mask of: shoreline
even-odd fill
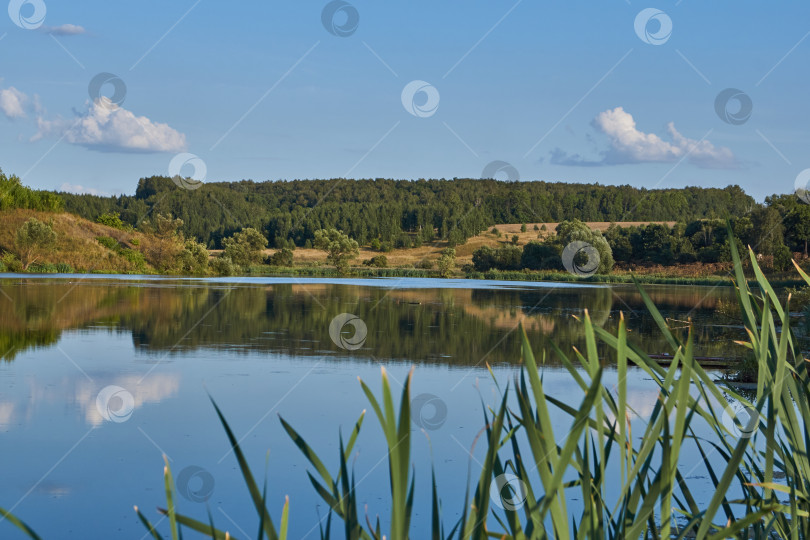
[[[285,277],[354,279],[359,278],[428,278],[454,280],[473,280],[523,282],[559,282],[577,284],[633,284],[633,276],[639,284],[660,285],[721,286],[733,286],[732,277],[716,276],[692,277],[623,273],[582,277],[563,272],[546,272],[498,271],[459,273],[449,277],[442,277],[437,270],[409,268],[370,268],[356,267],[346,274],[341,274],[332,268],[315,266],[289,267],[274,267],[263,265],[249,267],[247,272],[226,276],[206,274],[151,273],[95,272],[51,273],[26,272],[22,273],[0,273],[0,279],[13,279],[31,277],[43,277],[66,278],[90,275],[175,277],[180,278],[267,277]],[[779,288],[804,285],[804,281],[795,279],[771,280],[772,285]],[[753,283],[757,281],[753,277],[747,281]]]

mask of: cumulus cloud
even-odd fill
[[[66,142],[101,151],[150,152],[179,152],[186,149],[186,137],[166,124],[155,122],[144,116],[137,116],[128,110],[110,103],[106,98],[100,98],[91,103],[87,113],[77,118],[65,132]]]
[[[166,124],[155,122],[144,116],[137,116],[129,110],[113,104],[106,98],[102,97],[89,104],[88,112],[78,115],[71,121],[59,116],[49,119],[42,116],[37,118],[37,132],[30,140],[35,141],[48,137],[62,137],[69,143],[83,146],[89,149],[104,152],[180,152],[186,149],[186,136]]]
[[[25,108],[29,100],[28,96],[13,87],[5,89],[0,89],[0,109],[6,117],[10,119],[21,118],[26,116]]]
[[[69,36],[85,34],[86,32],[85,28],[79,25],[69,24],[63,24],[58,26],[43,26],[39,28],[46,33],[58,36]]]
[[[696,140],[688,138],[677,131],[673,122],[668,123],[667,130],[670,140],[666,140],[653,133],[646,133],[639,130],[633,117],[621,107],[599,113],[592,123],[594,128],[608,137],[610,145],[609,149],[601,153],[599,159],[590,159],[577,154],[569,154],[559,148],[551,151],[551,162],[558,165],[581,166],[596,166],[639,163],[675,162],[685,158],[694,165],[701,168],[733,169],[742,166],[729,148],[716,146],[707,140]]]

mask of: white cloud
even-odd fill
[[[34,141],[51,136],[64,136],[65,141],[94,150],[106,152],[180,152],[186,149],[186,136],[166,124],[155,122],[144,116],[137,116],[127,109],[113,104],[106,98],[101,98],[91,103],[87,112],[76,117],[72,122],[58,116],[50,120],[41,116],[37,118],[38,131],[30,140]]]
[[[57,26],[45,26],[41,27],[41,30],[49,34],[60,36],[65,36],[80,35],[86,33],[85,28],[79,25],[69,24],[64,24]]]
[[[13,87],[10,87],[6,89],[0,89],[0,110],[10,119],[21,118],[26,116],[25,107],[29,100],[28,96]]]
[[[589,159],[576,154],[570,155],[558,148],[551,152],[551,162],[555,164],[577,166],[596,166],[622,164],[665,162],[674,162],[685,158],[696,167],[731,169],[742,166],[729,148],[716,146],[707,140],[700,141],[688,138],[679,133],[671,121],[667,128],[671,142],[663,139],[654,133],[644,133],[637,128],[634,118],[621,107],[599,113],[592,123],[593,127],[607,136],[611,147],[601,154],[601,159]]]

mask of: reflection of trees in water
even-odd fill
[[[36,345],[53,345],[59,338],[61,330],[101,324],[130,331],[135,345],[146,352],[187,351],[205,347],[244,352],[260,351],[299,355],[321,355],[461,365],[519,361],[519,345],[514,329],[522,320],[535,347],[548,349],[552,340],[565,351],[583,346],[582,324],[574,319],[587,309],[595,323],[615,332],[620,310],[624,311],[632,339],[649,352],[668,352],[668,347],[645,310],[640,296],[630,289],[592,288],[512,288],[504,290],[434,289],[387,289],[331,284],[283,284],[264,286],[204,284],[192,286],[161,282],[158,286],[85,281],[71,290],[68,283],[27,281],[23,284],[0,284],[12,300],[13,308],[0,313],[0,347],[17,351]],[[690,314],[698,323],[695,329],[698,355],[728,355],[728,340],[741,338],[741,329],[722,329],[704,323],[716,320],[712,308],[716,295]],[[369,332],[362,350],[347,353],[332,343],[327,330],[333,317],[346,311],[364,319]],[[681,294],[652,291],[663,315],[681,320],[709,289],[687,294],[693,302],[684,302]]]

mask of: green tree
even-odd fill
[[[446,278],[452,277],[455,264],[455,259],[456,253],[454,248],[445,248],[442,252],[437,264],[440,276]]]
[[[314,246],[318,249],[327,252],[327,260],[342,274],[348,272],[350,261],[358,256],[359,252],[359,245],[356,241],[337,229],[321,229],[315,232],[315,239]]]
[[[203,273],[208,269],[209,253],[204,244],[191,240],[186,240],[183,250],[180,254],[180,267],[183,272],[197,274]]]
[[[267,239],[256,229],[248,227],[236,233],[231,237],[223,240],[224,251],[224,255],[230,258],[234,264],[244,267],[259,263],[262,259],[262,251],[267,245]]]
[[[808,255],[808,241],[810,241],[810,205],[802,204],[795,206],[788,214],[785,219],[786,233],[786,237],[797,245],[802,247],[806,258]]]
[[[55,246],[57,236],[51,225],[42,222],[32,217],[22,224],[16,232],[15,241],[15,245],[24,270],[27,270],[30,265],[35,262],[46,253],[52,251]]]
[[[611,247],[599,231],[591,230],[586,224],[579,220],[575,219],[570,221],[561,221],[556,228],[557,236],[557,242],[563,247],[572,242],[577,241],[585,241],[597,250],[600,259],[597,273],[606,274],[610,272],[614,264],[614,261]]]
[[[272,266],[280,266],[289,267],[293,265],[293,251],[289,248],[284,247],[278,250],[272,255],[268,258],[267,263]]]

